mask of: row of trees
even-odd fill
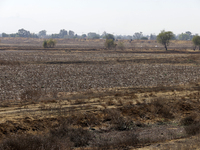
[[[2,35],[0,36],[5,37],[19,37],[34,38],[74,38],[76,36],[74,32],[74,31],[69,30],[69,32],[64,29],[60,30],[61,31],[57,34],[55,34],[47,35],[47,31],[46,30],[42,30],[37,34],[33,33],[29,33],[31,32],[24,29],[19,29],[17,33],[10,34],[2,33]]]
[[[94,32],[89,32],[86,36],[86,34],[79,35],[75,34],[75,32],[71,30],[68,31],[64,29],[60,30],[60,31],[57,35],[57,33],[49,35],[47,35],[47,31],[46,30],[42,30],[37,34],[33,33],[29,33],[31,32],[24,29],[19,29],[17,33],[11,34],[2,33],[1,37],[21,37],[38,38],[77,38],[79,39],[83,38],[94,39],[98,39],[103,38],[101,39],[106,39],[107,32],[103,32],[101,35]],[[155,40],[157,39],[157,35],[153,34],[147,35],[145,35],[141,32],[136,32],[132,35],[117,35],[116,34],[115,39],[119,39],[136,40]],[[188,32],[182,33],[178,35],[173,34],[173,39],[180,40],[192,40],[192,38],[196,35],[193,35],[190,31],[186,31]]]
[[[162,44],[165,48],[167,51],[167,46],[169,45],[170,41],[170,40],[174,39],[174,35],[173,32],[169,31],[165,32],[164,29],[157,37],[157,39],[158,43]],[[187,37],[190,38],[192,41],[195,47],[194,48],[195,51],[196,47],[199,47],[199,51],[200,49],[200,36],[198,35],[193,35],[192,37],[191,32],[185,34],[189,36]],[[189,40],[189,39],[185,39],[188,40]]]
[[[160,34],[159,32],[159,34],[156,38],[158,42],[158,43],[162,44],[165,48],[166,50],[169,48],[167,48],[170,43],[170,40],[173,40],[175,35],[172,33],[174,32],[168,31],[163,30],[163,32],[162,30]],[[119,42],[118,45],[114,43],[115,39],[114,36],[112,34],[108,34],[104,37],[106,38],[105,45],[105,47],[109,49],[112,48],[116,48],[117,45],[120,49],[121,49],[125,48],[124,47],[122,42]],[[195,46],[194,49],[195,51],[196,47],[199,47],[199,51],[200,49],[200,36],[198,35],[194,35],[196,36],[192,36],[192,41]],[[140,38],[140,35],[137,34],[136,36],[139,36],[136,38]]]

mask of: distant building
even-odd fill
[[[2,37],[2,34],[0,34],[0,37]]]

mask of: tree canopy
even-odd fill
[[[199,47],[199,51],[200,49],[200,36],[198,35],[197,35],[193,37],[192,41],[195,46],[194,51],[198,45]]]
[[[108,34],[104,37],[107,39],[112,39],[114,41],[115,40],[114,35],[110,34]]]
[[[162,31],[161,32],[157,37],[158,44],[159,43],[163,45],[164,45],[164,46],[167,51],[167,46],[169,45],[171,38],[172,40],[174,36],[173,32],[169,31],[165,32],[164,30]]]

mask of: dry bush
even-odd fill
[[[103,120],[104,118],[103,122],[109,122],[111,126],[111,129],[123,131],[121,130],[129,130],[133,128],[134,124],[131,120],[131,119],[124,118],[119,110],[113,109],[106,109],[104,110],[103,111],[103,117],[104,115]]]
[[[74,128],[68,128],[68,125],[66,124],[62,124],[64,125],[61,125],[58,129],[52,130],[50,132],[51,137],[55,137],[59,139],[68,138],[69,138],[70,141],[73,142],[75,147],[81,147],[89,145],[89,141],[92,140],[92,135],[89,131],[85,130],[84,130],[81,128],[72,129]]]
[[[118,101],[118,105],[121,106],[123,105],[123,102],[120,98]]]
[[[65,121],[69,124],[75,124],[82,127],[89,127],[95,125],[99,125],[101,121],[101,120],[100,116],[93,113],[77,113],[79,114],[74,114],[65,119]]]
[[[94,139],[92,144],[94,147],[98,147],[99,150],[114,149],[128,149],[129,146],[131,146],[135,147],[139,145],[140,143],[140,141],[138,137],[138,133],[137,135],[134,131],[128,131],[127,130],[126,135],[119,135],[121,134],[113,136],[112,138],[107,135],[108,134],[104,135],[105,134],[98,136],[96,136],[95,141]]]
[[[196,117],[197,119],[197,114],[193,114],[191,115],[186,117],[182,119],[181,118],[180,124],[186,126],[194,124],[198,123],[197,122]]]
[[[198,114],[192,114],[184,118],[180,121],[180,124],[185,126],[184,128],[186,132],[187,135],[192,136],[190,135],[195,135],[200,133],[200,122],[198,118]]]
[[[117,47],[118,49],[123,50],[125,49],[124,43],[120,41],[119,43],[118,41]]]
[[[82,99],[76,99],[74,103],[75,105],[80,104],[85,104],[86,102]]]
[[[41,96],[41,91],[38,90],[29,89],[25,90],[23,93],[22,92],[20,97],[22,101],[38,101]]]
[[[195,122],[197,123],[194,123],[184,127],[185,130],[187,135],[192,136],[190,135],[195,135],[200,133],[200,122]]]
[[[173,119],[174,117],[173,113],[171,111],[172,108],[170,106],[169,107],[165,101],[164,103],[164,99],[158,99],[154,100],[151,104],[151,107],[152,105],[154,110],[152,111],[156,114],[158,114],[165,118],[169,119]]]
[[[108,106],[115,105],[115,102],[111,99],[106,102],[106,103]]]
[[[194,110],[194,108],[190,103],[183,101],[178,101],[176,104],[176,108],[181,111],[187,111]]]
[[[3,141],[0,145],[0,149],[3,150],[59,150],[57,149],[62,150],[71,149],[69,148],[73,146],[73,144],[70,140],[66,138],[61,140],[61,139],[59,140],[55,138],[49,136],[45,137],[41,136],[31,135],[23,134],[25,135],[14,135],[11,137]]]

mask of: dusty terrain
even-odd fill
[[[124,50],[107,50],[99,47],[95,48],[72,48],[59,44],[58,48],[50,49],[44,49],[40,47],[27,45],[22,46],[16,40],[13,47],[5,42],[0,45],[0,98],[1,102],[0,107],[0,133],[1,149],[23,149],[69,149],[73,148],[94,149],[197,149],[200,144],[199,138],[200,126],[199,110],[200,88],[200,58],[199,52],[188,49],[172,48],[168,51],[156,49],[143,49],[136,47]],[[25,141],[24,144],[20,144],[21,139]]]

